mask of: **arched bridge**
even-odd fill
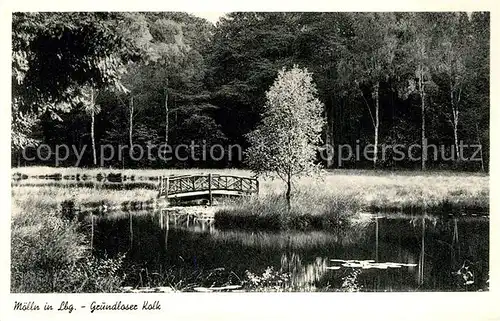
[[[207,197],[211,206],[213,202],[213,196],[229,195],[230,196],[244,196],[258,193],[259,189],[259,181],[255,178],[242,176],[211,174],[202,174],[198,175],[164,176],[160,177],[158,197],[167,199],[182,198],[200,198]]]

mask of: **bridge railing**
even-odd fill
[[[202,192],[206,191],[209,197],[210,204],[212,204],[212,193],[224,191],[236,192],[242,194],[251,194],[258,193],[259,189],[259,181],[255,178],[231,175],[207,174],[205,175],[193,175],[171,176],[163,176],[159,178],[159,192],[158,196],[167,198],[172,197],[182,197],[182,194],[193,192]]]

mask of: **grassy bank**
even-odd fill
[[[293,195],[290,210],[282,194],[269,194],[248,199],[241,199],[225,205],[215,213],[215,221],[216,227],[261,230],[319,230],[340,231],[348,227],[359,211],[359,204],[353,195],[330,195],[326,192],[300,190]]]
[[[289,229],[296,229],[300,230],[315,229],[337,230],[349,225],[359,212],[368,212],[399,213],[419,215],[432,214],[442,215],[467,213],[480,214],[489,214],[489,178],[483,175],[445,172],[424,173],[416,172],[403,172],[331,171],[320,181],[305,178],[296,183],[296,191],[292,198],[290,213],[283,197],[283,187],[280,181],[264,181],[262,193],[259,197],[248,200],[240,200],[223,208],[216,213],[216,225],[221,228],[243,228],[280,230]]]
[[[323,180],[317,181],[309,178],[299,179],[295,186],[298,191],[313,191],[328,197],[343,199],[348,194],[364,211],[381,211],[406,212],[426,210],[432,211],[442,208],[451,211],[487,211],[489,207],[489,176],[484,174],[443,171],[393,171],[347,170],[334,170],[327,172]],[[126,201],[145,201],[156,197],[156,190],[147,188],[140,188],[128,190],[102,190],[94,188],[46,186],[13,186],[13,198],[35,197],[46,198],[45,202],[59,203],[68,199],[73,199],[78,203],[106,201],[111,204],[117,204]],[[14,168],[11,173],[19,173],[29,175],[48,175],[58,173],[65,175],[84,174],[91,175],[113,173],[148,177],[175,174],[218,173],[240,175],[252,175],[250,171],[233,169],[142,170],[79,169],[71,168],[30,167]],[[278,180],[260,180],[260,196],[265,198],[284,193],[284,185]]]
[[[136,202],[149,202],[157,197],[157,191],[149,189],[115,190],[104,190],[88,188],[70,187],[44,186],[12,186],[12,197],[13,207],[22,206],[26,202],[34,202],[36,207],[56,209],[60,207],[61,203],[67,201],[72,201],[76,204],[81,204],[90,206],[103,204],[109,207],[114,206],[120,206],[127,203]]]
[[[415,214],[430,213],[456,214],[461,213],[474,213],[487,214],[489,210],[489,178],[486,174],[443,171],[400,171],[335,170],[327,172],[322,181],[308,178],[301,179],[296,182],[290,214],[281,196],[284,192],[284,184],[277,180],[261,179],[259,197],[249,199],[242,199],[221,207],[217,214],[217,223],[219,227],[232,227],[279,230],[292,228],[303,229],[322,229],[339,227],[357,212],[383,212]],[[156,191],[154,187],[117,190],[73,186],[56,182],[48,187],[45,180],[26,180],[30,184],[17,183],[12,186],[13,206],[22,206],[27,200],[37,208],[40,206],[58,209],[61,203],[69,201],[89,206],[105,206],[109,208],[137,208],[133,204],[147,205],[154,202]],[[128,176],[145,177],[156,177],[160,175],[181,174],[217,173],[252,176],[250,171],[236,169],[138,170],[85,169],[40,167],[13,168],[12,173],[18,173],[30,176],[59,174],[64,175],[91,175],[117,173]]]

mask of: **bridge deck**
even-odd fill
[[[203,190],[205,191],[199,191],[185,192],[173,194],[169,194],[167,198],[186,198],[198,196],[209,196],[210,192],[207,190]],[[239,196],[251,195],[250,194],[250,193],[240,191],[222,190],[213,190],[212,193],[213,196],[218,195]],[[161,196],[164,197],[166,196]]]

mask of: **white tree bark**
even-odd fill
[[[375,115],[374,134],[374,152],[373,163],[374,169],[377,165],[378,159],[378,150],[379,128],[379,82],[377,82],[374,86],[375,111]]]
[[[419,87],[418,89],[420,94],[421,100],[421,145],[422,149],[421,158],[421,169],[425,171],[426,167],[427,152],[425,147],[424,149],[425,137],[425,90],[423,70],[422,66],[419,66],[418,73],[418,83]]]
[[[96,148],[95,141],[95,95],[94,90],[95,89],[91,88],[91,111],[90,109],[91,117],[91,139],[92,143],[93,159],[93,163],[95,167],[97,164]]]
[[[459,154],[458,134],[459,114],[460,92],[459,93],[457,98],[455,99],[454,95],[454,91],[451,80],[450,81],[450,98],[452,114],[452,123],[454,138],[455,152],[455,156],[457,161],[460,161]]]
[[[168,79],[167,82],[165,89],[165,122],[166,120],[165,129],[166,133],[165,134],[165,143],[168,144],[169,128],[169,119],[168,98]]]
[[[133,143],[133,120],[134,106],[133,97],[131,97],[130,100],[129,107],[130,105],[129,128],[129,139],[130,149],[132,149]]]

